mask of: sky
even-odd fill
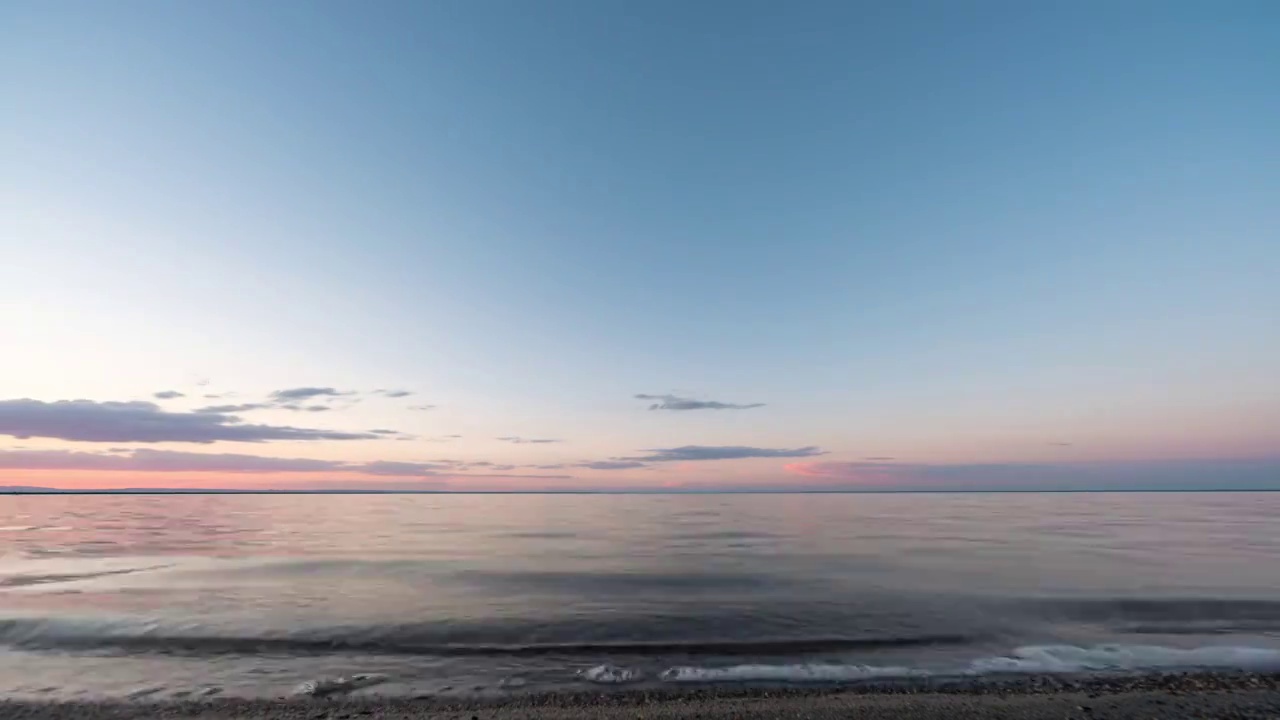
[[[1273,2],[731,1],[508,0],[339,2],[0,0],[0,486],[447,489],[959,489],[1280,488],[1280,6]]]

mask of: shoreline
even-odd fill
[[[671,689],[617,689],[523,694],[497,698],[415,697],[383,697],[372,694],[330,698],[236,699],[232,698],[154,702],[118,700],[0,701],[0,716],[8,720],[126,720],[157,718],[204,720],[405,720],[424,718],[456,720],[540,720],[544,718],[627,720],[694,720],[789,718],[900,718],[916,720],[999,717],[1008,718],[1164,718],[1173,717],[1280,718],[1280,673],[1200,672],[1196,673],[1098,677],[1030,676],[995,680],[772,687],[705,686]]]

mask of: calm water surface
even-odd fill
[[[92,496],[0,497],[0,695],[53,697],[92,696],[167,698],[218,693],[255,696],[288,694],[303,681],[355,673],[384,673],[386,681],[361,693],[456,694],[531,692],[622,680],[635,683],[851,681],[932,674],[1280,666],[1280,493],[1164,494],[253,496]]]

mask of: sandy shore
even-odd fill
[[[1066,680],[1058,678],[1026,678],[1003,683],[928,685],[864,686],[840,689],[703,689],[674,692],[616,692],[533,695],[493,700],[456,701],[433,698],[378,698],[259,700],[225,700],[155,704],[116,702],[0,702],[0,718],[7,720],[117,720],[155,718],[206,720],[363,720],[432,718],[438,720],[540,720],[544,718],[623,720],[749,720],[775,718],[820,720],[835,719],[961,720],[968,718],[1062,719],[1067,718],[1229,718],[1235,720],[1280,718],[1280,674],[1188,674],[1100,680]]]

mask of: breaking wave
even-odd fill
[[[1280,650],[1267,648],[1232,646],[1214,646],[1186,649],[1141,645],[1107,644],[1087,648],[1065,645],[1021,647],[1007,656],[984,658],[973,662],[969,670],[970,674],[1009,673],[1060,673],[1121,670],[1232,669],[1247,670],[1261,670],[1280,669]]]
[[[1064,674],[1098,672],[1129,672],[1187,670],[1242,670],[1259,671],[1280,670],[1280,650],[1254,647],[1220,646],[1185,649],[1151,646],[1110,644],[1091,647],[1063,646],[1029,646],[1018,648],[1008,655],[979,658],[964,666],[928,670],[903,666],[883,666],[829,663],[767,664],[745,664],[719,667],[685,666],[670,667],[658,675],[660,681],[674,683],[823,683],[932,677],[966,677],[1007,674]],[[640,671],[616,666],[601,666],[579,674],[587,681],[606,684],[630,682],[641,678]]]
[[[332,678],[325,678],[303,682],[294,690],[294,695],[314,697],[325,697],[350,693],[356,690],[381,684],[388,680],[388,676],[381,674],[358,674],[354,675]]]
[[[579,672],[578,676],[586,681],[599,684],[620,684],[638,681],[643,679],[644,675],[641,670],[607,664],[589,668]]]
[[[926,676],[927,672],[906,667],[829,664],[802,664],[780,665],[749,664],[718,668],[687,666],[672,667],[662,672],[659,678],[666,682],[686,683],[693,682],[843,682],[884,678],[902,678]]]

